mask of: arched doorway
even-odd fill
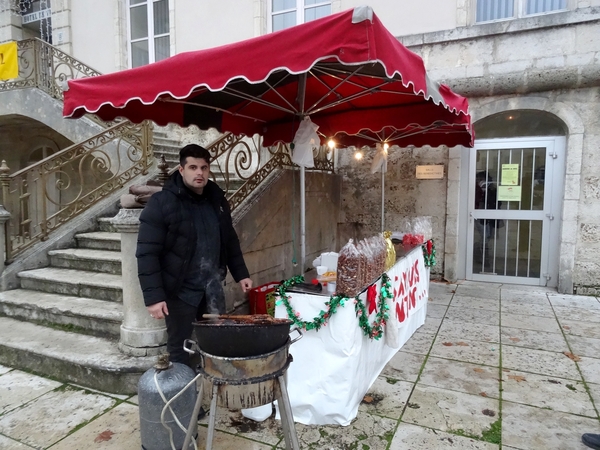
[[[515,110],[498,113],[487,117],[475,123],[476,143],[469,162],[469,179],[467,251],[466,279],[547,286],[557,287],[560,232],[560,215],[563,197],[567,131],[564,123],[551,113],[535,110]]]

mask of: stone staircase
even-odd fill
[[[135,393],[139,376],[155,362],[155,357],[133,357],[122,354],[117,347],[122,319],[122,296],[120,234],[113,231],[108,219],[99,219],[99,231],[76,235],[76,248],[49,251],[50,267],[19,272],[21,289],[0,292],[0,364],[35,372],[103,391],[122,394]]]

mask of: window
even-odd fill
[[[271,0],[271,31],[278,31],[299,24],[311,21],[331,14],[331,1],[313,0]]]
[[[521,17],[555,11],[566,10],[567,6],[567,0],[477,0],[476,15],[476,23],[483,22]]]
[[[170,56],[169,15],[169,4],[168,0],[129,0],[130,52],[131,67],[136,67],[161,60]]]

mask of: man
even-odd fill
[[[582,435],[582,442],[588,447],[593,449],[600,450],[600,434],[596,434],[586,433]]]
[[[193,329],[192,323],[204,313],[223,314],[226,308],[223,287],[227,267],[245,293],[253,287],[245,264],[237,235],[233,227],[229,206],[222,190],[209,179],[210,152],[194,143],[181,148],[179,170],[172,175],[162,190],[151,197],[140,217],[140,227],[136,255],[138,262],[138,274],[148,312],[155,319],[165,319],[168,337],[167,346],[171,361],[188,363],[188,355],[183,349],[183,342],[191,336]]]

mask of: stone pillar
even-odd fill
[[[6,253],[6,243],[8,237],[6,231],[6,222],[10,219],[11,215],[4,207],[3,205],[0,205],[0,274],[4,271],[5,267]]]
[[[135,257],[139,227],[139,219],[142,209],[123,209],[110,221],[121,234],[122,282],[123,286],[123,322],[120,329],[120,337],[119,348],[123,353],[134,356],[154,356],[166,352],[166,344],[167,336],[164,320],[153,319],[148,313],[144,304],[143,297],[137,274],[137,261]]]

